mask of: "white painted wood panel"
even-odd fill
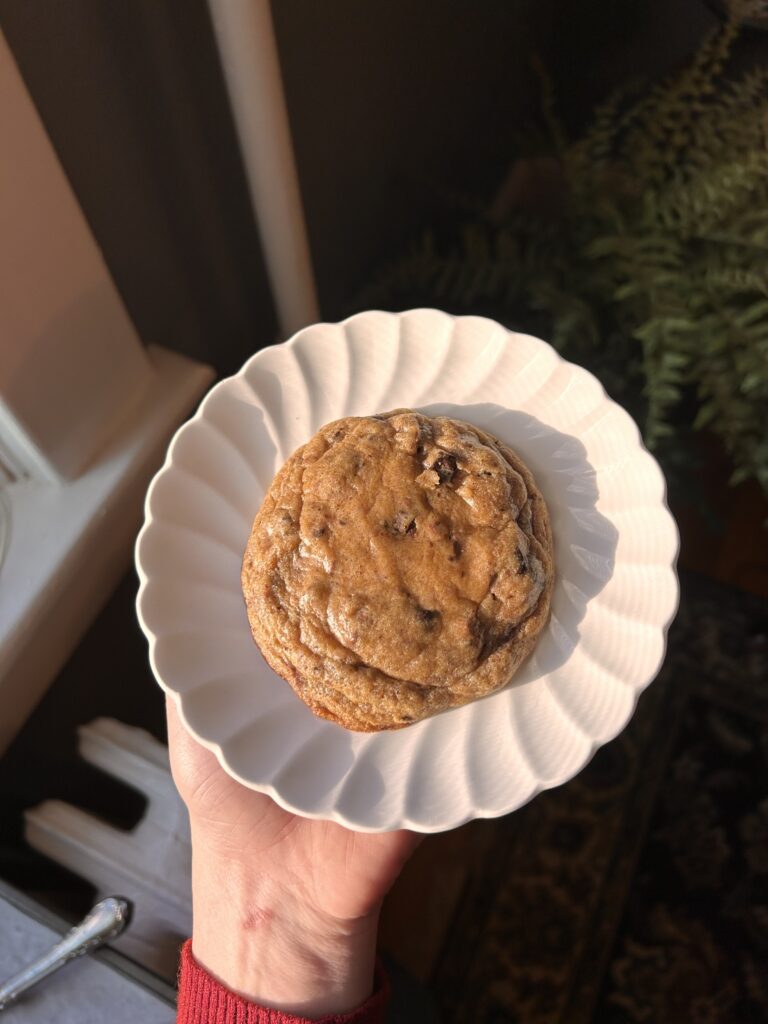
[[[32,475],[40,479],[73,479],[89,464],[151,382],[151,371],[146,355],[23,81],[4,36],[0,35],[0,318],[0,461],[11,464],[15,475]]]

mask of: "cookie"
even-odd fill
[[[507,684],[532,649],[547,620],[553,579],[552,541],[547,508],[530,472],[516,453],[488,433],[461,421],[400,410],[382,415],[344,419],[328,424],[289,458],[277,474],[254,521],[242,568],[242,586],[253,636],[267,662],[315,713],[357,732],[398,728],[491,693]]]

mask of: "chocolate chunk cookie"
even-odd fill
[[[398,728],[503,688],[531,650],[548,617],[553,575],[552,539],[546,506],[529,470],[515,452],[485,432],[462,421],[398,410],[384,415],[344,419],[328,424],[289,458],[275,478],[255,519],[243,562],[242,584],[253,636],[270,666],[287,680],[312,711],[351,730],[370,731]]]

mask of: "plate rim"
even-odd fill
[[[680,607],[680,586],[677,568],[680,551],[680,530],[669,506],[667,480],[657,460],[644,443],[638,424],[623,406],[608,395],[601,381],[587,369],[566,359],[547,341],[530,334],[513,330],[490,317],[478,315],[457,315],[432,307],[418,307],[397,312],[375,309],[359,311],[339,321],[319,321],[302,327],[286,340],[263,347],[250,355],[238,371],[216,382],[201,399],[194,413],[178,426],[168,443],[163,461],[148,485],[143,504],[143,521],[133,547],[135,569],[140,580],[135,602],[137,619],[149,646],[149,661],[155,681],[174,704],[185,729],[202,746],[213,753],[228,775],[249,789],[268,795],[285,811],[310,820],[331,821],[356,832],[375,834],[404,829],[424,834],[434,834],[460,827],[472,820],[502,817],[523,807],[541,793],[565,784],[581,773],[599,749],[620,735],[634,716],[640,696],[657,677],[666,659],[669,629]],[[527,337],[544,346],[556,357],[557,363],[574,367],[597,384],[601,401],[616,409],[633,427],[633,445],[641,456],[652,461],[662,485],[658,505],[664,513],[673,541],[672,555],[669,565],[663,564],[659,567],[668,570],[673,596],[665,622],[650,624],[661,636],[661,646],[658,662],[643,684],[629,686],[632,692],[627,711],[615,729],[599,740],[589,736],[588,748],[575,769],[569,768],[564,778],[536,779],[532,790],[521,801],[518,796],[492,810],[482,808],[436,823],[416,822],[403,813],[397,825],[372,826],[353,821],[336,808],[322,812],[303,809],[283,796],[272,783],[253,783],[238,773],[229,762],[221,743],[207,739],[191,727],[184,710],[183,694],[173,689],[163,680],[156,663],[156,647],[159,638],[143,614],[142,601],[150,581],[141,561],[141,545],[156,520],[151,509],[152,496],[159,481],[172,466],[175,447],[180,436],[196,422],[204,420],[206,408],[214,395],[237,380],[245,378],[251,364],[264,353],[271,350],[295,347],[304,335],[322,327],[344,328],[357,319],[378,316],[399,320],[415,314],[436,315],[453,323],[466,320],[483,321],[497,329],[501,327],[509,337]]]

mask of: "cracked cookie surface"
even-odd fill
[[[530,472],[514,451],[484,431],[458,420],[400,410],[377,416],[344,419],[328,424],[289,458],[277,474],[254,521],[243,562],[242,583],[252,634],[268,663],[315,713],[352,730],[372,731],[402,727],[446,709],[468,703],[505,685],[532,649],[547,620],[553,579],[552,541],[547,508]]]

